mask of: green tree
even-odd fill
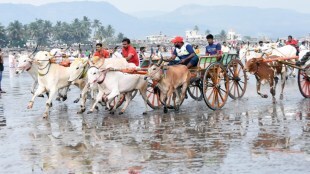
[[[226,41],[227,39],[227,32],[226,34],[225,30],[221,30],[220,34],[219,35],[219,36],[222,41]]]
[[[102,24],[98,19],[94,19],[92,26],[92,27],[94,30],[93,34],[94,32],[94,36],[92,37],[96,38],[96,34],[99,28],[99,26],[100,28]]]
[[[115,33],[115,29],[110,25],[108,25],[106,31],[106,37],[113,37]]]
[[[122,41],[125,37],[123,33],[120,32],[117,36],[117,41],[118,43]]]
[[[211,32],[208,28],[205,32],[205,35],[207,35],[211,33]]]
[[[9,46],[16,47],[23,47],[25,44],[25,40],[23,36],[24,36],[23,24],[21,23],[17,20],[16,20],[13,22],[9,23],[9,24],[6,30],[7,30],[7,34],[9,41],[10,41]]]
[[[52,36],[53,28],[52,23],[49,21],[48,20],[36,19],[36,21],[29,24],[29,29],[27,29],[29,34],[30,34],[30,38],[36,40],[39,45],[48,45],[51,37]]]
[[[5,47],[7,45],[8,41],[6,34],[5,27],[4,26],[0,24],[0,47]]]
[[[194,31],[197,31],[198,33],[199,29],[199,28],[196,24],[194,27]]]

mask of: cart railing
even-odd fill
[[[273,62],[275,61],[279,63],[284,64],[286,65],[297,69],[301,69],[302,70],[303,68],[299,66],[296,66],[294,62],[290,62],[286,60],[298,60],[299,58],[298,56],[294,56],[292,57],[272,57],[268,58],[268,57],[265,59],[263,59],[263,62]]]

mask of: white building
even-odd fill
[[[170,41],[171,40],[167,35],[163,35],[161,32],[159,35],[151,35],[146,37],[147,42],[156,43],[165,43]]]
[[[205,39],[206,36],[204,35],[200,35],[197,30],[188,30],[184,33],[186,33],[186,39],[189,40],[201,40]]]
[[[31,39],[29,39],[28,41],[27,39],[26,46],[31,48],[32,47],[36,47],[37,43],[35,40]]]
[[[227,40],[242,40],[242,39],[241,35],[236,33],[235,31],[231,30],[230,29],[227,33]]]

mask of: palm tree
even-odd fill
[[[220,34],[219,35],[219,36],[222,41],[226,41],[227,37],[227,32],[226,34],[225,30],[221,30]]]
[[[100,40],[101,42],[105,36],[106,38],[106,30],[104,26],[100,26],[97,31],[95,35],[95,38]]]
[[[99,28],[102,24],[98,19],[94,19],[92,26],[92,27],[94,30],[94,36],[93,36],[95,39],[96,35],[96,34]]]
[[[197,31],[198,33],[199,29],[199,28],[196,24],[194,27],[194,31]]]
[[[205,32],[206,35],[210,34],[211,32],[208,28]]]
[[[7,45],[7,40],[8,42],[6,34],[5,27],[0,24],[0,47],[3,47]]]
[[[106,36],[109,37],[113,37],[115,33],[115,29],[110,25],[108,25],[106,31]]]
[[[16,21],[10,23],[7,28],[7,31],[8,37],[11,42],[11,46],[17,47],[18,46],[22,47],[25,43],[25,41],[23,37],[23,24],[21,23],[17,20],[14,20]]]
[[[117,36],[117,42],[121,42],[124,38],[124,34],[120,32]]]

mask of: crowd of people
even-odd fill
[[[104,48],[102,43],[96,43],[96,50],[93,52],[87,49],[84,51],[71,49],[69,50],[65,49],[62,47],[54,53],[58,55],[57,57],[62,61],[66,58],[84,57],[88,58],[92,57],[92,61],[96,62],[100,59],[105,58],[110,58],[116,52],[122,55],[129,63],[133,63],[137,66],[141,65],[142,61],[148,60],[151,56],[153,60],[158,59],[162,56],[162,52],[169,52],[167,48],[157,44],[155,52],[153,47],[150,48],[150,54],[148,51],[146,46],[141,46],[138,51],[136,47],[132,46],[130,39],[124,38],[122,41],[122,49],[118,46],[111,48]],[[235,44],[224,42],[220,43],[214,41],[214,36],[210,34],[206,36],[208,45],[205,48],[205,53],[201,53],[203,49],[199,48],[199,45],[192,45],[184,41],[182,37],[178,36],[171,40],[171,42],[173,45],[170,50],[171,57],[166,61],[169,61],[169,65],[181,64],[185,65],[189,68],[197,65],[199,60],[199,55],[215,56],[219,61],[223,54],[227,54],[233,51],[238,54],[239,50],[247,43],[239,43]],[[279,46],[290,45],[294,46],[297,50],[297,54],[298,53],[303,50],[310,50],[307,46],[305,41],[300,43],[296,40],[290,35],[286,41],[279,42]],[[14,68],[16,64],[17,60],[17,56],[15,52],[11,53],[13,54],[9,54],[9,67]],[[6,93],[2,90],[1,85],[2,73],[4,68],[3,65],[3,54],[0,49],[0,93]],[[258,43],[254,43],[253,47],[259,51],[263,50],[265,45],[264,41],[259,41]]]

